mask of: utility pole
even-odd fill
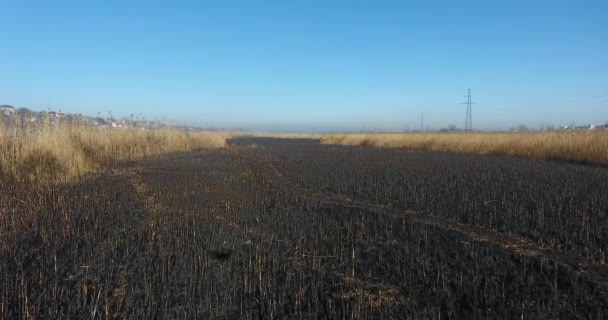
[[[467,109],[465,121],[465,132],[469,132],[473,131],[472,124],[472,110],[471,105],[476,103],[471,101],[471,89],[468,89],[467,101],[462,104],[467,104]]]
[[[424,130],[424,115],[425,114],[421,113],[420,120],[420,131],[423,132]]]

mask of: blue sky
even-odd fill
[[[144,113],[148,118],[165,117],[185,122],[219,127],[287,131],[395,130],[418,129],[421,112],[429,128],[439,128],[452,124],[463,127],[465,115],[464,97],[467,88],[473,88],[473,124],[475,129],[502,129],[521,124],[530,126],[579,124],[608,122],[608,1],[511,0],[507,1],[295,1],[34,1],[0,0],[0,103],[39,110],[50,108],[91,115],[110,110],[117,115]]]

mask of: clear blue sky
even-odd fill
[[[542,124],[603,123],[608,122],[608,1],[511,0],[497,1],[303,1],[87,1],[56,1],[0,0],[0,103],[40,110],[50,107],[70,112],[92,115],[110,110],[119,116],[132,113],[225,127],[239,127],[261,130],[357,130],[365,128],[383,130],[417,129],[422,111],[428,127],[437,128],[453,124],[463,127],[465,115],[464,97],[467,88],[473,88],[473,120],[475,129],[498,129],[520,124],[537,127]]]

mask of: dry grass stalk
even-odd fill
[[[401,148],[432,151],[440,151],[462,153],[501,155],[535,159],[573,161],[589,163],[608,164],[608,130],[594,130],[592,131],[562,131],[540,132],[489,132],[467,133],[350,133],[321,135],[321,143],[329,144]]]
[[[378,308],[385,307],[389,307],[402,304],[407,304],[410,300],[400,288],[389,284],[381,283],[377,283],[364,279],[360,279],[349,276],[340,276],[342,292],[337,296],[345,300],[361,299],[368,302],[372,306]]]
[[[49,121],[32,123],[21,117],[14,117],[9,120],[0,118],[0,177],[11,178],[25,182],[41,182],[45,181],[66,182],[81,177],[87,173],[96,170],[108,161],[115,160],[137,159],[165,153],[194,150],[211,147],[223,147],[231,135],[226,132],[191,132],[175,129],[164,129],[144,130],[140,128],[126,128],[116,129],[87,126],[80,124],[53,124]]]

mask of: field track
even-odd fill
[[[27,198],[22,191],[6,195],[0,228],[0,318],[212,318],[245,319],[286,318],[462,318],[601,319],[608,316],[608,269],[604,254],[608,244],[608,173],[605,168],[559,163],[494,157],[320,145],[313,140],[291,139],[242,138],[233,140],[228,148],[170,155],[119,164],[78,185],[40,192]],[[21,220],[8,219],[8,212],[20,212]]]

